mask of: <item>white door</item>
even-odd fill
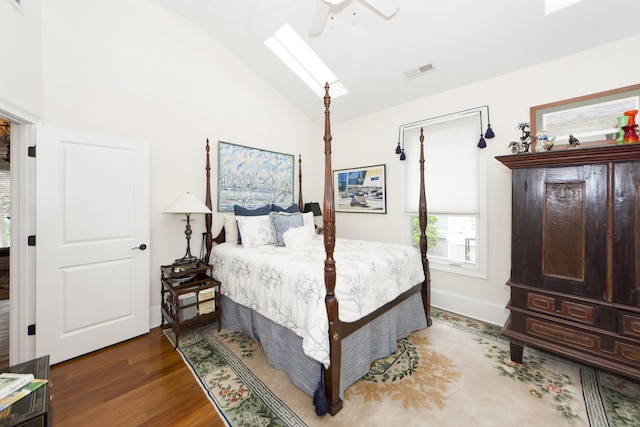
[[[51,363],[57,363],[148,332],[149,328],[149,250],[145,248],[149,243],[149,179],[148,144],[143,141],[40,126],[37,130],[36,159],[36,297],[36,356],[49,354]]]

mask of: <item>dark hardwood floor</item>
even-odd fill
[[[164,336],[160,328],[153,328],[150,333],[78,358],[51,366],[53,425],[57,427],[75,426],[225,426],[223,422],[179,354]]]
[[[57,427],[72,426],[207,426],[216,427],[225,425],[178,353],[163,334],[161,328],[153,328],[150,333],[104,349],[51,366],[52,402],[52,424]],[[0,368],[9,366],[9,300],[0,300]]]

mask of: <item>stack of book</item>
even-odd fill
[[[21,399],[48,382],[46,379],[37,379],[31,374],[9,373],[10,372],[0,374],[0,411],[1,411]]]

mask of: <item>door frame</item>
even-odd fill
[[[35,144],[35,125],[41,123],[40,117],[5,100],[0,97],[0,116],[11,122],[11,165],[10,169],[11,183],[11,240],[10,275],[10,342],[9,361],[11,365],[31,359],[35,354],[35,336],[27,336],[27,325],[35,323],[35,265],[34,248],[27,246],[26,235],[35,234],[35,163],[28,157],[27,147]]]

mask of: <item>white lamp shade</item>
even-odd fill
[[[163,211],[163,213],[178,213],[183,214],[202,213],[202,214],[213,213],[210,209],[196,197],[190,193],[186,192],[180,196]]]

